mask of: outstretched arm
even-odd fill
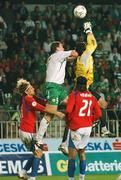
[[[74,50],[72,50],[70,55],[67,59],[67,61],[70,61],[75,59],[78,55],[78,53]]]
[[[97,43],[95,38],[92,32],[92,26],[90,22],[86,22],[85,24],[84,22],[84,31],[87,35],[87,44],[86,49],[87,51],[91,50],[91,54],[94,52],[97,46]]]

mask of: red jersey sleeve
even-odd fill
[[[44,106],[40,104],[31,96],[26,96],[25,98],[26,104],[27,102],[28,107],[34,110],[41,111],[41,112],[45,112],[45,106]]]
[[[37,102],[42,105],[46,105],[47,101],[45,98],[36,96],[34,95],[33,97],[36,101]]]
[[[73,91],[69,96],[68,102],[66,107],[66,111],[67,113],[71,113],[73,110],[75,103],[75,93]]]
[[[75,105],[75,95],[73,91],[69,96],[67,105],[66,106],[66,116],[65,121],[66,119],[66,124],[68,127],[71,119],[71,113],[72,115],[71,111],[72,112]]]
[[[97,100],[94,98],[94,103],[93,112],[92,121],[96,121],[97,120],[102,116],[102,112]]]

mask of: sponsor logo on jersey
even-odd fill
[[[36,101],[32,102],[32,106],[34,107],[38,104],[35,102]]]

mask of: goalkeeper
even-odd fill
[[[75,70],[76,80],[79,76],[83,76],[87,78],[87,86],[88,88],[96,98],[98,100],[99,104],[102,109],[104,115],[106,113],[105,108],[107,107],[107,103],[100,95],[95,92],[91,90],[90,85],[94,84],[93,83],[94,76],[93,69],[93,59],[92,55],[95,50],[97,46],[97,43],[95,38],[92,32],[91,22],[87,22],[85,23],[84,24],[84,32],[86,33],[87,37],[87,43],[82,42],[78,43],[76,47],[76,51],[77,51],[79,55],[77,58],[76,63]],[[64,154],[68,154],[67,146],[66,142],[68,133],[68,127],[66,127],[64,133],[63,140],[62,138],[62,143],[59,147],[58,150],[62,151]],[[106,127],[105,117],[106,116],[102,117],[102,122],[100,123],[104,123],[101,125],[103,126],[101,132],[106,135],[110,134]],[[76,82],[75,83],[76,85]]]

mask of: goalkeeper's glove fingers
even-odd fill
[[[90,26],[92,26],[90,22],[86,22],[85,24],[84,22],[84,31],[87,35],[87,33],[92,33],[92,27]]]

